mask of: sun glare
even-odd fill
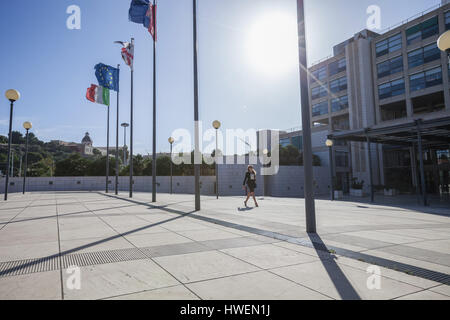
[[[297,29],[297,24],[295,16],[279,12],[266,14],[256,19],[250,29],[247,40],[247,52],[249,61],[257,70],[270,75],[284,74],[298,64],[298,52]]]

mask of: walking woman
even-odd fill
[[[253,166],[249,165],[245,177],[243,184],[243,189],[247,191],[247,198],[244,203],[247,208],[247,203],[251,196],[252,197],[253,197],[256,207],[259,207],[255,195],[255,188],[257,187],[256,182],[256,172],[253,167]]]

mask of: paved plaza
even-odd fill
[[[117,197],[111,194],[73,192],[69,193],[50,193],[12,194],[9,201],[0,204],[0,299],[286,299],[450,299],[450,208],[426,208],[416,207],[371,205],[353,201],[335,202],[316,200],[318,235],[308,235],[305,231],[304,203],[303,199],[268,198],[260,199],[260,208],[243,208],[243,198],[229,197],[217,200],[213,197],[202,197],[202,212],[195,213],[193,209],[193,196],[160,194],[156,204],[151,203],[151,193],[137,193],[131,201],[124,192]]]

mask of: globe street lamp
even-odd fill
[[[213,127],[216,131],[216,141],[215,158],[215,162],[216,184],[216,198],[219,199],[219,187],[218,168],[218,130],[219,130],[221,126],[221,122],[217,120],[215,120],[212,125]]]
[[[13,110],[14,102],[18,101],[20,98],[20,93],[13,89],[9,89],[11,90],[7,90],[5,94],[6,98],[10,101],[10,112],[9,129],[9,133],[8,148],[6,177],[5,186],[5,191],[4,200],[7,201],[8,194],[9,180],[9,174],[11,155],[12,132],[12,126]]]
[[[329,139],[327,139],[326,142],[326,146],[328,147],[329,151],[329,157],[330,177],[330,183],[331,197],[331,201],[333,201],[335,200],[334,191],[334,179],[333,160],[333,151],[332,149],[334,144],[333,140]]]
[[[437,45],[441,51],[442,51],[446,52],[449,59],[449,64],[450,62],[450,30],[442,34],[437,41]]]
[[[127,147],[126,140],[126,130],[130,125],[127,123],[122,123],[121,125],[124,129],[124,140],[123,157],[123,162],[125,167],[126,165],[126,160],[127,162],[126,155],[126,145]]]
[[[173,192],[173,170],[172,155],[173,145],[174,141],[175,141],[173,137],[170,137],[168,140],[168,141],[170,145],[170,194],[174,193]]]
[[[27,122],[24,123],[23,126],[26,131],[26,144],[25,159],[24,168],[23,187],[23,194],[25,194],[26,188],[27,167],[28,165],[28,154],[29,136],[29,131],[32,127],[32,123],[27,121]]]

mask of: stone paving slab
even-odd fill
[[[81,268],[81,290],[72,290],[68,285],[69,274],[66,269],[49,271],[29,267],[20,276],[0,272],[0,299],[270,299],[450,299],[449,286],[409,274],[381,267],[381,290],[369,290],[367,285],[369,263],[328,251],[328,247],[340,248],[371,255],[445,274],[450,274],[450,208],[436,208],[425,210],[419,207],[395,207],[349,202],[316,201],[319,236],[311,238],[305,233],[304,201],[300,199],[267,198],[259,200],[260,208],[242,209],[242,197],[228,197],[217,200],[213,197],[202,197],[202,211],[193,214],[193,196],[158,194],[158,203],[151,203],[151,194],[137,192],[131,201],[124,192],[118,197],[101,193],[66,192],[52,193],[11,194],[9,201],[0,203],[0,268],[13,266],[32,259],[70,253],[86,260]],[[310,243],[315,240],[316,250]]]

